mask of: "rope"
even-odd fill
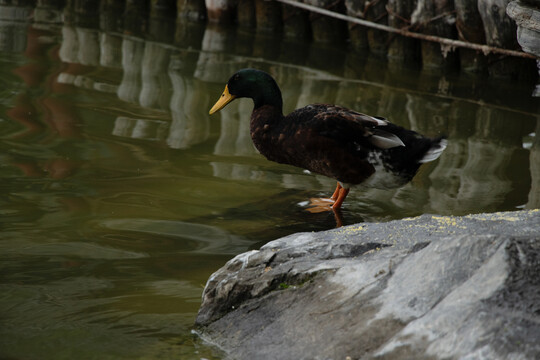
[[[371,28],[397,34],[404,36],[433,42],[437,42],[450,48],[459,47],[467,48],[480,51],[485,55],[491,53],[495,53],[524,58],[537,59],[534,55],[519,51],[489,46],[489,45],[473,43],[464,41],[451,39],[409,31],[405,29],[399,29],[346,15],[338,13],[314,6],[290,0],[275,0],[277,1],[292,6],[320,14]]]

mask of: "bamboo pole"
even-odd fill
[[[405,29],[399,29],[365,20],[334,12],[314,6],[290,0],[275,0],[279,2],[323,15],[368,27],[393,33],[408,37],[434,42],[438,42],[446,47],[445,51],[448,51],[455,47],[462,47],[480,51],[482,51],[484,55],[488,55],[490,53],[495,53],[518,57],[533,59],[540,59],[533,55],[525,52],[489,46],[484,44],[471,43],[464,41],[451,39],[409,31]]]

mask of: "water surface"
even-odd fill
[[[258,67],[273,74],[282,88],[286,112],[313,102],[335,103],[374,115],[384,116],[396,123],[431,136],[448,135],[449,147],[438,161],[425,165],[411,183],[397,190],[352,190],[342,211],[345,224],[367,221],[385,221],[428,213],[450,215],[537,208],[540,202],[540,169],[538,101],[530,96],[534,84],[485,79],[474,76],[424,72],[395,68],[382,61],[326,45],[310,45],[213,26],[193,26],[185,37],[167,42],[61,23],[28,22],[7,18],[0,22],[0,171],[2,194],[0,201],[1,306],[0,356],[10,358],[46,359],[97,358],[220,358],[217,352],[199,343],[190,333],[207,277],[234,255],[258,247],[271,240],[294,232],[332,229],[336,224],[333,214],[309,214],[304,203],[311,197],[327,196],[333,191],[334,181],[291,167],[269,162],[256,152],[249,137],[250,100],[238,100],[214,116],[207,115],[229,76],[241,67]]]

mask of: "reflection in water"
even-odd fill
[[[0,285],[0,304],[5,311],[0,332],[2,355],[15,358],[84,358],[106,353],[113,358],[213,358],[213,352],[195,343],[189,334],[205,280],[231,256],[292,232],[329,229],[336,225],[332,214],[308,214],[302,204],[310,197],[323,196],[335,183],[330,179],[266,161],[255,151],[249,135],[250,100],[232,102],[219,116],[209,117],[207,112],[229,76],[239,68],[250,66],[270,71],[283,90],[285,112],[313,102],[334,102],[369,114],[386,116],[397,124],[428,135],[448,134],[449,144],[439,161],[425,165],[411,183],[392,191],[372,189],[352,192],[344,208],[345,223],[388,220],[425,213],[456,214],[540,207],[540,120],[537,105],[525,84],[486,83],[485,79],[456,78],[389,68],[375,60],[337,50],[343,57],[328,63],[328,49],[209,26],[187,23],[177,26],[175,46],[137,36],[136,21],[125,19],[124,30],[133,25],[130,35],[121,34],[116,23],[98,22],[112,33],[72,22],[59,23],[63,13],[65,20],[80,16],[38,3],[33,24],[26,23],[32,8],[10,8],[14,17],[0,19],[0,77],[4,82],[0,94],[0,189],[0,231],[3,281]],[[152,22],[152,35],[160,34],[158,22]]]
[[[119,99],[129,103],[136,103],[139,97],[141,85],[141,72],[142,60],[145,43],[141,40],[137,39],[125,38],[122,41],[121,53],[122,57],[122,80],[119,85],[117,93]]]
[[[232,235],[221,229],[216,227],[200,224],[176,221],[158,220],[153,220],[134,218],[129,219],[121,219],[107,220],[103,221],[101,225],[108,229],[113,229],[119,231],[126,231],[149,234],[156,238],[161,237],[172,239],[176,238],[179,244],[176,248],[187,248],[182,252],[214,255],[225,254],[234,256],[249,247],[249,242],[237,236]]]
[[[168,108],[169,100],[171,95],[170,90],[171,85],[166,71],[170,60],[170,50],[156,43],[146,42],[143,55],[141,67],[141,82],[142,86],[139,96],[139,102],[143,107],[163,109]]]
[[[202,100],[200,96],[205,90],[201,83],[191,78],[189,74],[182,73],[185,60],[180,54],[173,58],[169,66],[168,72],[172,85],[173,91],[170,103],[170,108],[172,119],[171,129],[168,136],[167,143],[171,148],[180,149],[185,149],[205,141],[210,137],[210,121],[206,114],[205,104]]]
[[[115,121],[115,125],[112,134],[136,139],[141,139],[159,141],[165,139],[169,126],[169,122],[162,121],[143,119],[133,119],[121,116],[119,116]]]

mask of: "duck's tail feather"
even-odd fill
[[[425,163],[430,162],[436,160],[440,156],[447,146],[447,142],[448,143],[446,139],[441,137],[442,138],[436,139],[434,140],[432,146],[418,162],[421,163]]]

